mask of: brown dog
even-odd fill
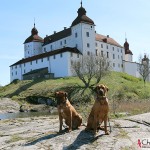
[[[61,132],[62,131],[63,119],[65,120],[65,124],[69,127],[68,130],[69,133],[72,129],[76,129],[80,126],[81,126],[82,121],[82,117],[78,114],[74,107],[72,106],[67,98],[67,93],[63,91],[58,91],[60,92],[56,92],[55,95],[55,96],[57,100],[57,106],[59,115],[59,119],[60,123],[59,132]]]
[[[94,133],[95,135],[98,129],[98,128],[102,128],[98,125],[101,124],[104,120],[104,126],[105,134],[107,135],[110,133],[107,130],[108,113],[109,109],[108,103],[108,99],[106,98],[106,94],[108,90],[107,86],[106,86],[102,84],[100,85],[99,85],[95,88],[96,94],[96,99],[89,116],[88,119],[86,130],[89,130],[94,129]]]

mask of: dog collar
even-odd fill
[[[97,100],[106,100],[107,99],[106,96],[97,96]]]

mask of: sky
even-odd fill
[[[54,31],[59,32],[65,27],[70,27],[72,22],[77,16],[77,11],[80,6],[81,0],[17,0],[1,0],[0,7],[0,85],[4,86],[10,83],[10,71],[9,66],[16,62],[24,57],[24,44],[25,39],[31,35],[31,30],[34,25],[34,17],[35,19],[35,25],[40,35],[43,39],[47,35],[51,35]],[[123,45],[125,41],[125,34],[127,39],[127,40],[130,45],[130,49],[133,53],[133,61],[138,62],[138,57],[145,54],[149,55],[150,51],[149,52],[150,46],[149,47],[150,39],[150,0],[83,0],[83,6],[87,12],[87,16],[93,20],[96,26],[95,25],[96,32],[100,34],[107,35],[116,40],[119,44]]]

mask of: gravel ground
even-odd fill
[[[81,126],[81,128],[68,133],[65,132],[61,134],[58,133],[59,123],[58,116],[41,117],[27,118],[22,118],[6,120],[0,120],[0,149],[3,150],[61,150],[117,150],[138,150],[139,148],[138,143],[138,139],[146,138],[150,137],[150,113],[146,113],[148,114],[144,114],[128,117],[121,119],[111,119],[110,123],[112,131],[110,135],[104,135],[104,132],[100,130],[95,138],[91,132],[84,132],[85,126]]]

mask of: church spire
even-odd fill
[[[126,31],[125,33],[125,42],[127,42]]]
[[[81,1],[81,8],[82,6],[82,0]]]
[[[35,26],[35,17],[34,20],[34,26],[31,31],[31,35],[37,35],[38,33],[38,31]]]
[[[34,19],[34,29],[35,27],[35,17]]]

